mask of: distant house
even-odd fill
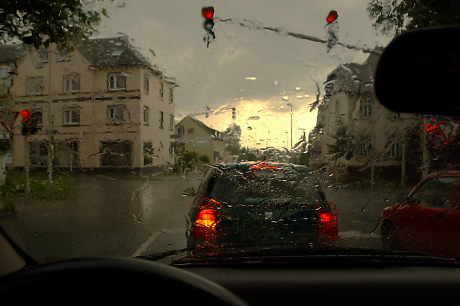
[[[58,50],[55,45],[39,50],[18,45],[14,47],[5,45],[0,47],[0,68],[1,82],[11,86],[7,89],[0,89],[8,98],[12,109],[19,111],[27,108],[33,113],[38,113],[41,120],[41,129],[38,135],[28,136],[29,160],[31,167],[45,167],[47,163],[49,133],[53,134],[54,166],[63,167],[96,168],[103,167],[120,167],[141,168],[147,166],[158,166],[170,164],[174,159],[171,138],[174,128],[174,90],[177,85],[173,79],[168,77],[131,45],[126,37],[83,40],[75,41],[73,50]],[[23,167],[25,163],[24,140],[20,130],[20,120],[16,121],[12,163],[17,167]],[[52,131],[49,130],[49,118],[52,122]],[[51,118],[48,110],[51,103]]]
[[[176,126],[177,138],[178,136],[177,143],[178,147],[180,147],[182,151],[195,152],[199,155],[206,155],[209,159],[210,163],[217,163],[224,160],[225,146],[226,148],[222,133],[208,126],[192,116],[187,116],[180,121]]]
[[[379,103],[374,94],[374,76],[379,57],[373,54],[362,64],[353,63],[340,65],[329,74],[324,84],[326,95],[318,107],[317,124],[309,136],[310,166],[317,168],[325,165],[331,172],[348,176],[374,179],[374,175],[400,177],[402,172],[403,165],[408,159],[408,138],[410,134],[419,124],[418,116],[411,114],[405,114],[392,112]]]

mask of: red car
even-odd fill
[[[460,171],[448,171],[450,172],[435,173],[426,177],[413,188],[407,197],[398,200],[398,203],[384,209],[383,214],[383,223],[381,229],[382,242],[384,247],[390,249],[404,249],[437,255],[447,256],[460,259],[460,208],[458,204],[460,176]]]

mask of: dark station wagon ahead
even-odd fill
[[[243,163],[214,165],[205,175],[195,195],[195,199],[188,216],[188,228],[187,235],[188,247],[192,249],[234,247],[276,244],[296,244],[303,245],[308,244],[313,247],[329,245],[337,239],[338,233],[337,217],[334,205],[326,201],[325,196],[320,187],[320,179],[307,167],[293,164],[260,162],[247,162]]]

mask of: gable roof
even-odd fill
[[[374,77],[380,55],[370,54],[363,64],[351,63],[343,64],[334,69],[328,76],[326,82],[322,83],[325,85],[336,83],[341,91],[356,93],[373,92]],[[383,47],[376,47],[375,50],[381,52],[383,51]]]
[[[128,37],[119,37],[92,39],[77,41],[73,41],[73,44],[77,50],[81,52],[84,57],[90,62],[93,67],[101,69],[121,67],[138,66],[142,66],[147,68],[161,77],[164,81],[173,85],[177,86],[174,78],[168,78],[157,66],[150,63],[148,59],[144,56],[133,46],[129,42]],[[8,63],[14,61],[23,56],[27,53],[27,47],[23,44],[18,44],[14,45],[4,45],[0,46],[0,63]]]
[[[201,128],[207,133],[212,136],[217,137],[215,138],[220,138],[221,132],[210,127],[206,125],[206,124],[192,116],[186,116],[185,118],[180,121],[182,121],[188,118],[192,120],[195,124]]]
[[[155,70],[158,74],[162,73],[153,65],[137,50],[131,45],[126,37],[113,37],[111,38],[91,39],[80,41],[74,41],[75,47],[90,61],[91,65],[97,68],[111,68],[125,66],[143,66]]]

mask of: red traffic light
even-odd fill
[[[201,11],[202,11],[202,16],[207,19],[212,19],[214,15],[214,7],[210,6],[212,7],[203,7]]]
[[[333,10],[331,11],[330,11],[326,19],[327,22],[330,23],[335,21],[336,19],[337,21],[338,15],[337,11]]]
[[[21,111],[20,114],[23,119],[25,119],[31,116],[29,115],[31,114],[29,110],[27,109],[25,109]]]

